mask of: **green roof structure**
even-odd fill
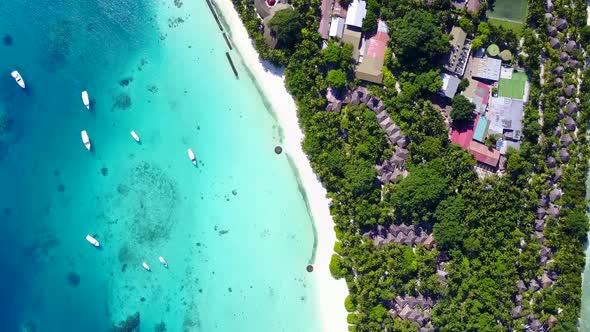
[[[495,44],[490,44],[487,49],[487,53],[488,55],[493,57],[498,56],[499,52],[499,47]]]

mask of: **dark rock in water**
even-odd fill
[[[174,3],[177,8],[181,8],[183,5],[183,1],[181,0],[174,0]]]
[[[121,272],[125,272],[128,265],[127,263],[126,263],[122,265]]]
[[[237,190],[233,189],[235,190],[232,190],[232,193],[235,197],[237,194]]]
[[[140,300],[141,302],[145,302],[146,298],[145,300],[145,297],[141,297]]]
[[[4,208],[4,213],[7,217],[8,216],[11,214],[11,209],[9,208]]]
[[[61,185],[58,185],[57,190],[59,192],[64,192],[65,190],[65,186],[63,184],[59,184]]]
[[[123,87],[125,87],[129,85],[133,80],[133,77],[128,77],[126,78],[125,78],[119,81],[119,85]]]
[[[282,147],[280,146],[276,146],[274,150],[276,154],[281,154],[282,152]]]
[[[163,332],[167,331],[165,323],[163,321],[158,324],[155,325],[154,330],[156,332]]]
[[[68,272],[67,279],[68,281],[71,286],[76,287],[79,285],[80,281],[80,275],[74,272],[70,272],[69,274]]]
[[[57,169],[53,171],[53,175],[55,176],[59,176],[60,174],[59,169],[58,171]]]
[[[313,267],[310,263],[310,265],[307,265],[306,269],[308,273],[309,272],[313,272]]]
[[[108,168],[104,167],[102,168],[101,169],[101,173],[103,176],[107,176],[108,174]]]
[[[232,292],[232,288],[230,287],[228,287],[228,291],[231,293]]]
[[[3,42],[5,46],[11,46],[13,43],[13,39],[11,35],[7,34],[5,34],[3,38]]]
[[[120,322],[118,326],[113,326],[113,331],[116,332],[139,332],[140,324],[140,316],[139,312],[134,313],[136,314],[130,316],[124,321]]]

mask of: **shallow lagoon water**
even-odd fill
[[[150,331],[163,322],[170,331],[318,331],[312,276],[304,269],[313,257],[313,227],[295,175],[285,155],[276,155],[272,149],[281,143],[279,128],[235,52],[229,50],[205,2],[107,0],[50,2],[48,0],[0,2],[0,100],[0,112],[5,119],[0,126],[0,216],[4,230],[0,235],[5,251],[0,273],[2,307],[1,330],[13,331],[29,323],[42,331],[103,330],[139,311],[142,330]],[[27,90],[20,90],[8,73],[18,68],[27,84]],[[94,146],[91,154],[84,149],[79,135],[82,129],[87,130]],[[88,89],[92,102],[92,113],[83,108],[80,91]],[[236,63],[240,78],[236,79],[224,56],[228,50]],[[88,233],[100,240],[103,250],[96,250],[83,239]],[[192,147],[200,163],[194,168],[187,157],[186,148]],[[135,143],[128,132],[133,129],[142,137],[142,144]],[[166,271],[158,262],[158,256],[164,256],[170,265]],[[152,271],[146,272],[140,264],[146,260]]]

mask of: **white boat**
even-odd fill
[[[150,269],[149,265],[145,262],[142,263],[143,268],[147,270],[148,271],[150,271]]]
[[[91,145],[89,137],[86,131],[84,130],[82,130],[81,133],[81,137],[84,144],[87,150],[90,151],[91,149]]]
[[[86,240],[94,246],[97,247],[101,246],[100,245],[99,243],[95,238],[88,234],[86,237]]]
[[[131,130],[130,133],[132,137],[133,137],[136,142],[140,142],[140,139],[136,132],[133,130]]]
[[[167,268],[168,268],[168,264],[167,263],[161,255],[159,258],[159,260],[164,267]]]
[[[83,103],[88,110],[90,109],[90,105],[89,96],[87,91],[82,91],[81,95],[83,102]]]
[[[24,89],[25,87],[25,83],[18,71],[15,70],[11,72],[11,75],[15,80],[20,87]]]
[[[187,153],[188,151],[188,155],[190,159],[193,164],[194,165],[196,166],[197,165],[197,161],[194,153],[191,148],[188,148]]]

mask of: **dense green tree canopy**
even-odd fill
[[[278,42],[278,46],[284,48],[292,48],[300,38],[302,26],[298,12],[292,9],[282,9],[284,10],[277,11],[269,22],[269,26],[275,34]]]
[[[330,70],[327,75],[326,80],[327,83],[332,87],[336,89],[340,89],[344,87],[346,85],[347,77],[346,79],[346,74],[342,69],[339,69],[335,70]]]
[[[464,96],[462,95],[457,95],[453,98],[452,105],[452,109],[450,115],[454,126],[459,126],[464,125],[469,123],[473,120],[475,108],[475,105]]]
[[[446,195],[447,185],[447,179],[442,176],[435,170],[426,166],[419,166],[411,171],[410,175],[393,188],[393,192],[391,196],[391,201],[396,219],[402,222],[410,223],[415,222],[432,221],[434,212],[440,201],[444,199]]]
[[[450,49],[449,37],[443,35],[440,23],[436,17],[430,13],[424,10],[414,10],[409,12],[404,16],[393,21],[391,27],[391,35],[390,46],[393,50],[402,69],[407,70],[423,70],[438,66],[439,62],[443,56],[447,54]]]

